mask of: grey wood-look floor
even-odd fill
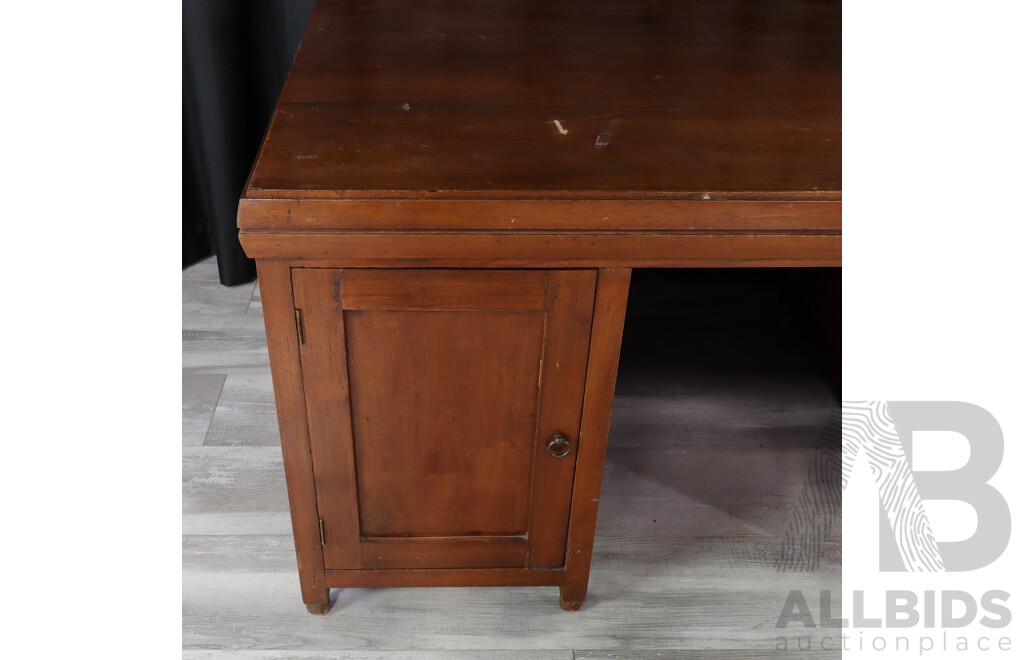
[[[790,590],[802,590],[816,619],[819,590],[832,590],[837,601],[841,586],[840,506],[834,477],[838,458],[834,397],[814,365],[782,335],[747,331],[737,322],[734,334],[705,322],[673,326],[631,317],[627,325],[602,494],[589,597],[581,612],[559,610],[556,588],[335,589],[333,610],[323,618],[307,614],[299,592],[258,286],[252,284],[231,288],[220,286],[212,257],[183,271],[183,645],[185,658],[392,659],[660,659],[839,658],[839,651],[822,651],[820,638],[831,635],[837,649],[840,630],[774,627]],[[774,650],[783,635],[791,645],[788,653]],[[795,650],[810,641],[813,650]]]

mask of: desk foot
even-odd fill
[[[304,599],[308,613],[319,616],[325,615],[330,611],[331,607],[330,590],[327,588],[312,588],[308,590],[304,590]]]
[[[584,598],[573,597],[567,596],[564,587],[560,587],[560,593],[559,604],[562,609],[568,611],[578,611],[581,607],[584,601]]]

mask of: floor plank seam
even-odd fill
[[[227,382],[227,375],[225,374],[220,387],[214,408],[213,413],[210,418],[210,422],[207,426],[206,432],[204,434],[204,439],[200,446],[205,446],[210,434],[210,430],[213,425],[213,420],[216,415],[217,408],[219,407],[221,399],[223,395],[225,383]]]

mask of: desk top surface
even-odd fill
[[[530,199],[575,200],[622,199],[830,200],[841,200],[841,4],[828,0],[450,0],[318,0],[243,196],[250,199]]]

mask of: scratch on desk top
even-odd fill
[[[552,122],[556,125],[555,126],[561,135],[565,135],[568,134],[568,130],[564,128],[563,127],[560,122],[560,121],[556,119]]]
[[[617,118],[610,121],[603,131],[602,130],[595,141],[595,147],[603,147],[609,144],[615,127],[621,120],[621,118]]]

